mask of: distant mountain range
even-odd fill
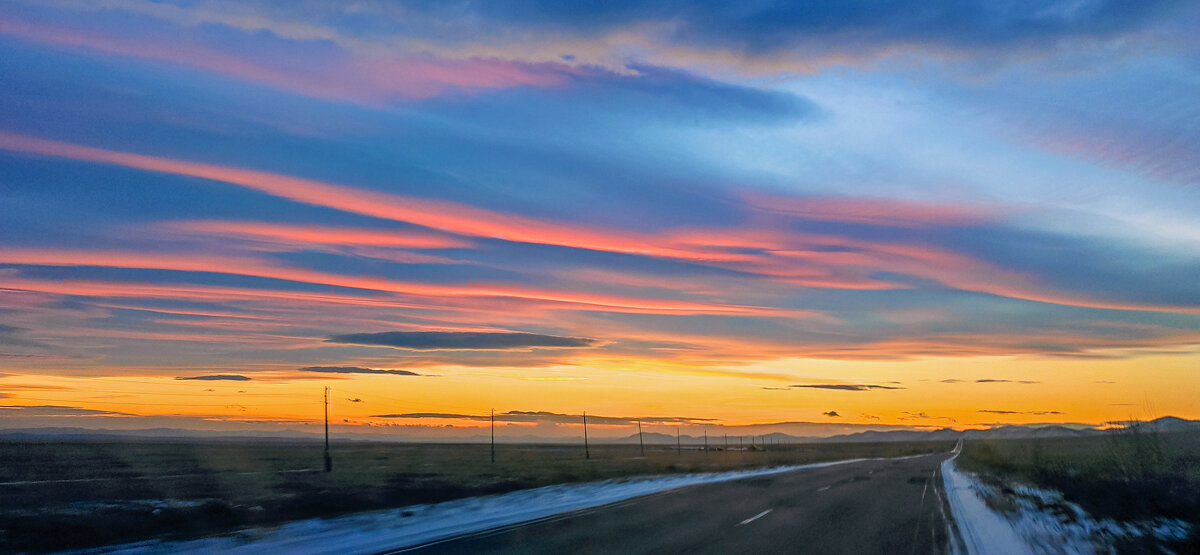
[[[1096,428],[1082,428],[1049,424],[1045,425],[1009,425],[980,430],[956,430],[948,428],[926,431],[901,430],[885,431],[868,431],[825,437],[794,436],[782,433],[755,435],[714,434],[707,437],[710,447],[739,446],[788,443],[862,443],[904,441],[951,441],[959,439],[1010,439],[1083,437],[1101,435],[1112,432]],[[115,430],[64,427],[52,428],[0,429],[0,439],[48,439],[71,440],[136,439],[188,440],[200,439],[238,441],[242,440],[275,441],[318,440],[322,434],[293,431],[210,431],[164,428],[129,430]],[[1200,421],[1168,416],[1149,421],[1114,421],[1107,424],[1118,429],[1133,427],[1146,431],[1163,433],[1200,431]],[[478,443],[488,441],[488,437],[482,435],[463,438],[406,438],[376,434],[339,432],[332,435],[338,440],[397,442]],[[497,443],[573,443],[577,438],[555,438],[528,435],[497,437]],[[667,446],[676,445],[676,435],[649,432],[643,434],[641,439],[646,445]],[[594,444],[638,444],[638,434],[615,438],[592,438]],[[681,435],[678,439],[679,443],[693,448],[702,445],[705,440],[703,436]]]
[[[729,436],[730,447],[737,446],[740,437],[742,446],[757,445],[777,443],[858,443],[928,441],[953,441],[959,439],[1007,439],[1053,437],[1081,437],[1102,434],[1106,432],[1093,428],[1078,429],[1054,425],[1040,426],[1005,426],[981,430],[971,430],[961,431],[948,428],[926,431],[897,430],[893,431],[868,431],[825,437],[807,437],[776,433],[752,436]],[[670,434],[647,433],[642,436],[645,444],[664,445],[675,445],[676,437]],[[1174,425],[1166,431],[1200,430],[1200,421],[1175,420],[1189,426]],[[679,437],[680,444],[694,446],[703,443],[704,437],[684,435]],[[597,443],[636,443],[638,439],[637,433],[627,437],[614,440],[604,440]],[[724,435],[715,435],[708,438],[709,446],[722,447],[726,444]]]

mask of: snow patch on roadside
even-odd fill
[[[188,541],[166,542],[158,540],[120,545],[86,552],[135,554],[148,553],[334,553],[341,555],[356,553],[372,553],[420,545],[439,540],[540,519],[573,511],[601,506],[642,496],[688,486],[728,481],[863,461],[868,459],[851,459],[839,461],[728,472],[655,476],[609,480],[588,483],[556,485],[501,494],[336,517],[297,521],[270,528],[244,530],[227,536]]]
[[[1191,533],[1191,526],[1184,521],[1165,519],[1141,522],[1119,522],[1109,519],[1095,520],[1076,504],[1066,501],[1059,492],[1015,484],[1011,485],[1011,492],[1002,492],[983,482],[974,474],[959,470],[955,465],[955,456],[941,464],[946,493],[961,542],[951,546],[956,554],[984,555],[1018,553],[1047,554],[1101,554],[1114,553],[1117,538],[1139,538],[1150,536],[1161,542],[1184,540]]]
[[[1026,543],[1010,522],[987,507],[984,489],[989,487],[976,480],[973,476],[958,470],[954,463],[958,454],[942,463],[941,471],[944,483],[944,489],[958,532],[958,538],[962,543],[952,542],[952,548],[955,555],[959,555],[964,552],[971,555],[998,555],[1027,552]]]

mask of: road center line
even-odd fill
[[[817,489],[816,491],[821,492],[829,490],[831,487],[831,485],[828,485]]]
[[[748,524],[764,516],[772,511],[774,509],[767,509],[757,514],[740,522],[737,526],[740,526]]]

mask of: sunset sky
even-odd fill
[[[691,2],[325,2],[9,0],[0,4],[0,427],[184,428],[222,430],[317,430],[328,385],[336,429],[416,438],[477,435],[493,408],[506,435],[570,436],[585,409],[604,434],[623,435],[640,417],[651,431],[838,433],[876,427],[975,427],[1004,423],[1083,423],[1163,416],[1200,417],[1200,4],[1184,1]]]

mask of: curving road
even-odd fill
[[[947,526],[949,512],[944,502],[939,464],[951,455],[945,453],[901,459],[872,460],[714,484],[688,487],[596,508],[409,548],[394,553],[454,554],[459,553],[883,553],[894,555],[948,553]]]

